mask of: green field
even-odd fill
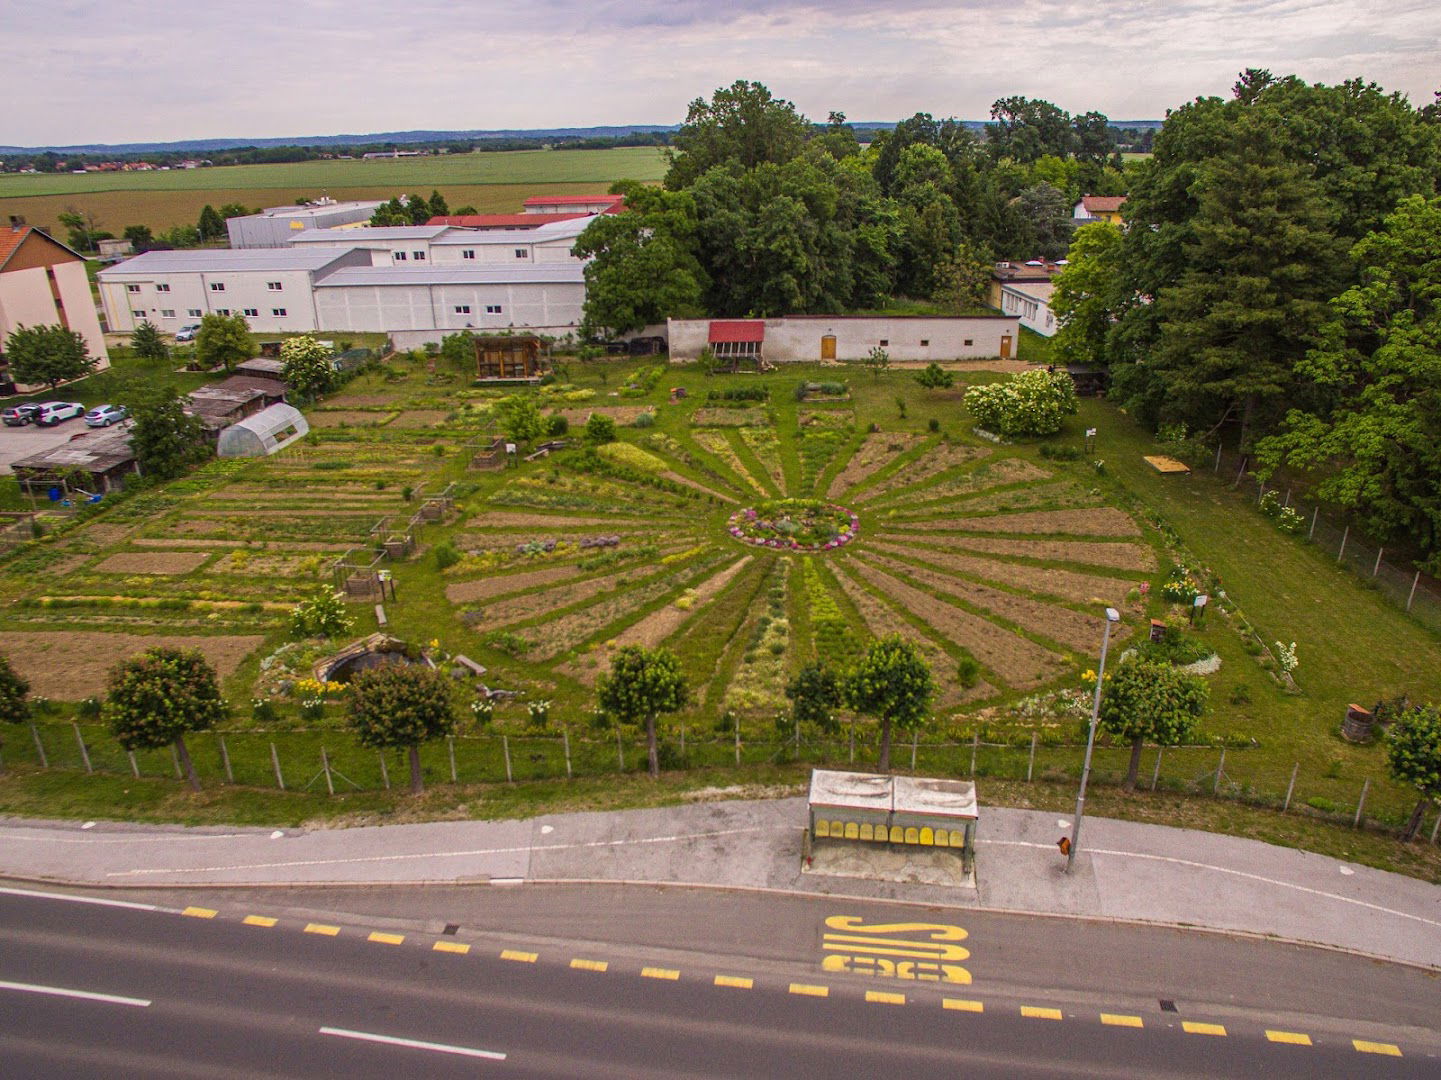
[[[325,161],[131,173],[0,175],[0,214],[24,216],[29,223],[49,227],[67,207],[75,206],[96,216],[98,227],[118,234],[126,224],[143,223],[157,229],[196,222],[202,206],[239,202],[254,205],[284,205],[299,197],[315,198],[324,193],[336,199],[388,198],[405,193],[442,190],[451,206],[474,205],[482,212],[517,212],[526,195],[602,192],[619,179],[658,181],[666,169],[661,149],[640,147],[585,151],[567,150],[478,153],[376,161]]]

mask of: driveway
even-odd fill
[[[74,418],[52,427],[39,427],[34,424],[18,427],[0,426],[0,474],[9,474],[11,465],[14,461],[65,443],[74,435],[89,431],[81,418]]]

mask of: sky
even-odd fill
[[[55,145],[229,137],[256,138],[419,129],[471,129],[679,123],[690,101],[741,78],[758,80],[816,121],[837,109],[853,120],[894,121],[918,112],[986,120],[991,102],[1010,95],[1044,98],[1075,114],[1096,109],[1115,120],[1156,118],[1199,95],[1226,95],[1241,68],[1258,67],[1326,84],[1361,76],[1424,106],[1441,84],[1441,22],[1433,0],[1048,0],[623,0],[298,0],[0,0],[7,59],[2,80],[10,106],[0,111],[0,145]]]

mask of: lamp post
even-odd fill
[[[1065,871],[1070,874],[1078,846],[1087,784],[1091,767],[1092,756],[1099,716],[1099,706],[1111,625],[1119,622],[1120,616],[1116,609],[1108,607],[1105,612],[1106,618],[1103,633],[1103,638],[1083,768]]]

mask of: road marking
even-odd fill
[[[979,1013],[984,1013],[984,1008],[983,1002],[965,999],[942,998],[943,1009]]]
[[[467,944],[461,943],[442,941],[438,941],[433,944],[433,951],[443,952],[464,955],[470,952],[471,946]]]
[[[215,918],[218,914],[218,910],[200,907],[190,906],[183,909],[181,914],[185,916],[207,919]]]
[[[750,989],[754,986],[753,978],[727,975],[715,975],[713,984],[718,987],[724,987]]]
[[[500,958],[504,960],[510,961],[530,963],[535,963],[538,958],[538,954],[534,952],[528,952],[506,949],[501,952]]]
[[[1182,1021],[1182,1028],[1186,1033],[1213,1036],[1227,1036],[1227,1031],[1223,1025],[1188,1021]]]
[[[895,1005],[906,1005],[906,996],[902,993],[895,993],[876,991],[867,991],[865,997],[866,1002]]]
[[[242,921],[247,925],[266,927],[273,927],[278,923],[278,918],[256,915],[247,915]]]
[[[1031,1018],[1039,1018],[1055,1020],[1063,1020],[1063,1015],[1060,1009],[1044,1007],[1021,1006],[1021,1016]]]
[[[1353,1039],[1353,1046],[1359,1052],[1399,1057],[1403,1054],[1397,1045],[1362,1040]]]
[[[1288,1044],[1309,1046],[1314,1045],[1311,1038],[1308,1034],[1266,1029],[1265,1034],[1267,1039],[1272,1042]]]
[[[1100,1020],[1104,1025],[1137,1028],[1144,1028],[1142,1017],[1132,1015],[1101,1013]]]
[[[971,982],[970,972],[956,962],[969,959],[970,951],[957,943],[968,939],[968,932],[958,925],[923,922],[867,923],[861,916],[837,915],[826,918],[822,944],[822,971],[867,975],[904,980],[966,984]]]
[[[319,934],[329,936],[337,936],[340,932],[340,927],[336,926],[314,923],[308,923],[304,929],[305,933]]]
[[[404,935],[376,931],[369,934],[367,940],[377,943],[381,943],[391,945],[400,945],[406,940]]]
[[[150,1000],[66,988],[14,982],[0,981],[0,989],[93,1001],[137,1007],[147,1007],[151,1005]]]
[[[569,966],[574,969],[600,972],[604,972],[608,970],[608,962],[579,958],[573,958],[570,962]]]
[[[644,967],[641,972],[641,976],[651,978],[669,980],[678,980],[680,975],[679,970],[650,967]]]
[[[156,905],[75,895],[8,888],[0,888],[0,895],[36,898],[136,910],[151,911],[162,910]]]
[[[797,983],[791,983],[789,986],[789,992],[796,995],[820,997],[828,997],[829,993],[829,986],[825,986]]]
[[[506,1060],[507,1054],[500,1052],[452,1045],[322,1026],[318,1031],[321,1034],[402,1047],[500,1061]]]

